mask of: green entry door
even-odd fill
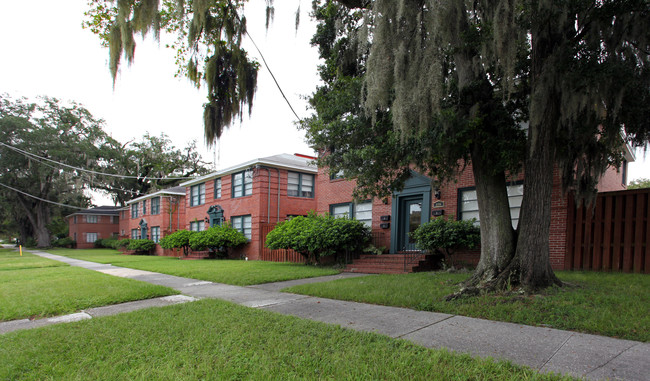
[[[399,250],[417,250],[414,240],[408,235],[417,229],[422,224],[423,197],[420,196],[404,198],[401,200],[400,211],[400,239]]]

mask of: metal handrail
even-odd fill
[[[427,253],[420,251],[406,251],[408,252],[404,252],[404,271],[408,273],[408,266],[418,262],[423,258],[426,257]]]

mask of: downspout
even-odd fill
[[[278,188],[277,211],[277,222],[279,222],[280,216],[280,201],[281,189],[281,185],[280,172],[278,168],[275,168],[278,174]]]
[[[267,172],[268,183],[267,188],[267,218],[266,222],[270,224],[270,207],[271,187],[271,179],[270,170],[267,166],[262,166],[258,164],[257,166],[256,164],[256,169],[265,169]]]

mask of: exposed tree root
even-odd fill
[[[460,290],[445,297],[445,301],[452,301],[464,297],[468,297],[491,293],[502,293],[504,292],[530,295],[542,289],[555,285],[561,287],[565,285],[551,270],[547,280],[541,285],[531,285],[522,280],[521,272],[518,264],[513,260],[504,270],[497,274],[493,271],[477,270],[472,277],[462,284]]]

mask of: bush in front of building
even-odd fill
[[[197,232],[185,230],[179,230],[175,232],[162,238],[159,243],[162,248],[167,249],[182,249],[184,256],[188,255],[190,248],[190,240],[193,235],[197,234]]]
[[[132,250],[139,254],[150,254],[157,244],[153,241],[148,239],[131,239],[127,247],[128,250]]]
[[[242,245],[248,242],[248,240],[241,231],[235,229],[226,224],[222,226],[214,226],[204,231],[198,232],[190,237],[189,243],[192,250],[209,250],[212,257],[216,257],[223,258],[227,257],[227,253],[228,249]]]
[[[94,243],[94,247],[97,248],[110,248],[115,249],[118,241],[116,238],[106,238],[104,239],[97,239]]]
[[[72,248],[76,246],[76,241],[69,237],[64,237],[53,241],[52,244],[53,247]]]
[[[127,238],[125,239],[121,239],[116,242],[114,248],[120,250],[126,250],[128,246],[130,243],[131,239]]]
[[[480,244],[480,230],[476,224],[476,219],[468,220],[454,220],[450,218],[439,217],[421,225],[413,232],[409,235],[415,240],[417,248],[433,253],[438,253],[444,260],[445,265],[449,267],[454,267],[452,254],[459,249],[472,249],[476,247]]]
[[[266,237],[266,246],[271,249],[292,249],[301,254],[308,264],[319,263],[320,257],[334,255],[337,261],[340,255],[346,252],[360,252],[370,244],[370,229],[363,223],[355,219],[335,218],[327,214],[321,215],[311,212],[307,217],[301,216],[295,217],[290,220],[279,223]]]

